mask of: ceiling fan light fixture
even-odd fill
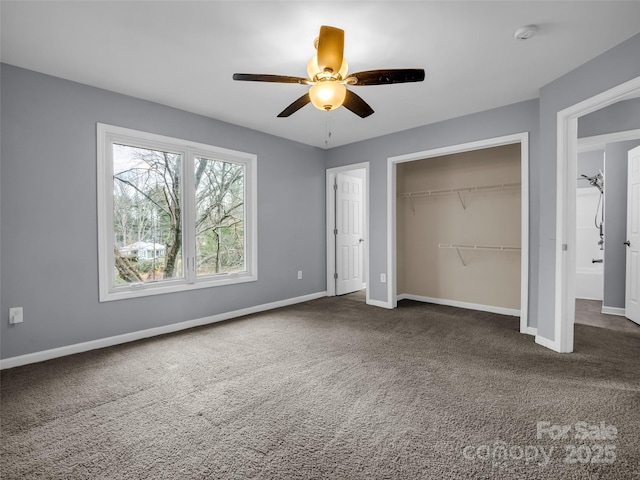
[[[309,86],[309,90],[293,102],[277,115],[279,119],[288,117],[311,102],[318,110],[329,111],[342,106],[361,118],[369,117],[374,111],[363,99],[345,86],[381,85],[424,81],[425,69],[381,69],[356,72],[348,75],[348,63],[344,56],[344,30],[325,25],[320,27],[320,34],[314,43],[317,53],[307,61],[308,78],[284,75],[239,73],[233,73],[233,80],[295,84]]]
[[[333,110],[339,107],[343,104],[347,90],[344,84],[331,80],[317,82],[309,88],[309,97],[312,103],[317,109],[327,111]]]
[[[310,79],[315,80],[319,74],[323,73],[318,65],[318,59],[317,55],[312,56],[307,63],[307,73]],[[348,71],[348,63],[346,58],[343,58],[341,66],[338,72],[338,79],[342,80],[346,78]],[[335,74],[327,74],[327,76],[335,77]]]
[[[313,79],[320,73],[320,69],[318,65],[318,62],[317,55],[313,55],[309,60],[307,64],[307,71],[309,78],[309,79]]]
[[[347,75],[348,71],[348,64],[347,59],[343,57],[343,60],[340,68],[338,73],[340,77],[340,79],[345,79]]]

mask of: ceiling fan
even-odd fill
[[[317,53],[309,61],[307,65],[308,78],[281,75],[234,73],[233,79],[239,81],[250,81],[310,85],[309,90],[280,113],[277,117],[288,117],[310,102],[318,109],[328,111],[342,106],[364,119],[375,112],[360,96],[345,87],[353,86],[381,85],[424,81],[425,75],[424,69],[385,69],[364,71],[348,74],[348,64],[343,55],[344,47],[344,30],[329,26],[321,26],[319,36],[314,43]]]

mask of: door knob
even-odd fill
[[[363,240],[365,239],[361,238],[359,239],[359,243],[361,243],[365,241]]]
[[[630,245],[631,245],[629,240],[628,240],[624,242],[623,242],[626,246],[630,247]]]

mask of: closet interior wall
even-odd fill
[[[516,310],[520,309],[521,201],[521,147],[519,143],[398,164],[397,170],[397,296],[403,295]]]

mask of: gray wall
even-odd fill
[[[555,340],[555,315],[554,311],[555,297],[555,280],[556,204],[557,112],[594,96],[632,79],[640,76],[640,62],[637,57],[640,50],[640,33],[544,87],[540,91],[540,150],[539,163],[536,167],[536,172],[544,172],[545,182],[539,183],[535,186],[539,200],[539,233],[538,248],[539,252],[538,303],[538,335],[550,340]]]
[[[332,149],[327,152],[327,168],[342,166],[362,162],[370,162],[370,271],[370,280],[368,285],[371,299],[387,303],[387,285],[380,282],[380,273],[387,273],[387,157],[395,156],[523,132],[529,132],[531,174],[535,173],[535,166],[538,161],[537,147],[538,143],[538,100],[528,101],[384,136]],[[537,299],[537,255],[534,247],[531,251],[530,262],[530,299]],[[530,198],[530,210],[531,222],[530,241],[537,239],[537,207],[536,188],[531,188],[532,194]],[[530,301],[529,318],[536,321],[535,302]],[[530,178],[530,185],[535,185],[538,178]]]
[[[530,197],[529,322],[543,338],[554,340],[556,164],[557,112],[640,75],[640,33],[541,89],[540,98],[324,151],[174,109],[4,65],[1,69],[2,137],[0,175],[1,238],[0,255],[2,261],[0,310],[5,319],[0,324],[2,358],[149,328],[325,290],[324,168],[370,161],[370,294],[372,299],[387,302],[386,285],[379,283],[380,273],[386,272],[386,158],[399,155],[526,131],[530,132]],[[104,122],[258,154],[259,281],[247,284],[98,304],[97,258],[95,122]],[[6,317],[8,307],[24,306],[25,324],[9,327]],[[295,272],[304,269],[304,280],[297,282]],[[286,241],[295,235],[297,242]]]
[[[332,167],[367,161],[371,162],[370,281],[370,296],[374,300],[388,301],[386,285],[379,283],[379,274],[385,272],[387,267],[386,242],[386,161],[388,157],[524,131],[530,131],[530,194],[529,325],[538,328],[537,333],[546,339],[554,340],[555,308],[556,176],[557,112],[634,78],[640,76],[640,64],[637,53],[640,49],[640,33],[542,88],[539,99],[442,122],[330,150],[327,154],[327,166]],[[609,110],[620,116],[630,104]],[[580,136],[590,135],[588,121]]]
[[[580,138],[601,135],[611,133],[640,129],[640,98],[618,102],[605,108],[601,109],[579,118],[578,123],[578,137]]]
[[[1,65],[2,142],[1,147],[1,290],[0,309],[1,357],[5,358],[165,325],[323,291],[325,287],[324,151],[318,149],[156,104],[6,65]],[[98,269],[96,191],[96,121],[258,154],[258,282],[103,303],[98,303]],[[10,326],[7,320],[9,307],[24,306],[24,323]],[[297,270],[303,270],[303,280],[297,280]]]
[[[623,243],[626,239],[627,201],[628,151],[640,145],[640,140],[621,142],[606,145],[605,152],[605,190],[604,235],[605,241],[604,260],[604,283],[603,306],[625,309],[626,259],[626,247]]]
[[[578,155],[578,177],[583,174],[589,176],[595,176],[600,171],[604,172],[604,150],[598,150],[596,151],[592,151],[580,153]],[[590,185],[590,184],[587,180],[577,180],[577,188],[597,188]]]

